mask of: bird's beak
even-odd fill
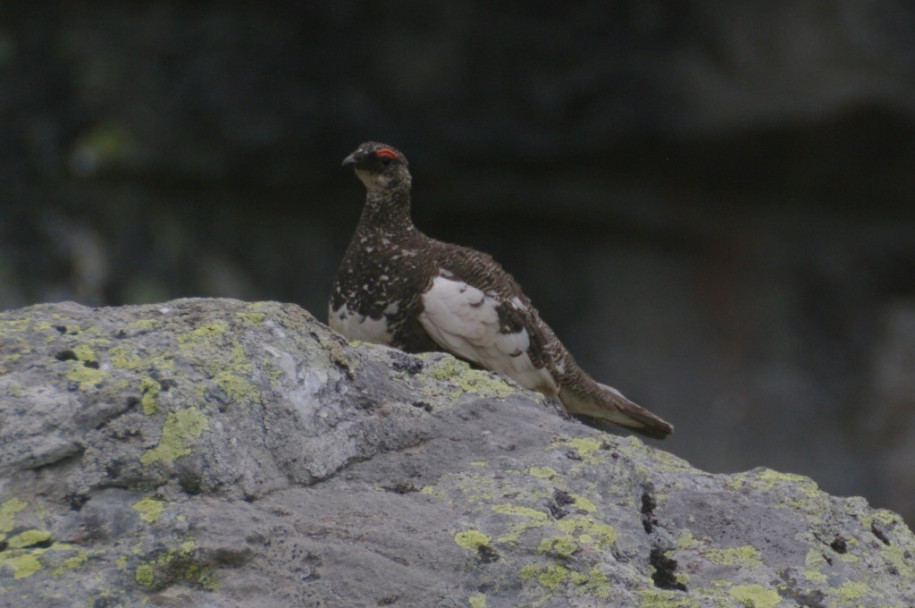
[[[359,160],[357,157],[357,151],[350,154],[343,160],[342,165],[344,167],[352,166],[357,164]]]

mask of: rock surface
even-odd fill
[[[754,606],[915,606],[914,537],[897,514],[871,509],[863,499],[829,497],[808,478],[762,469],[731,475],[712,475],[637,439],[606,435],[568,419],[542,399],[439,353],[416,357],[381,347],[348,344],[296,305],[228,300],[180,300],[158,305],[93,309],[70,303],[38,306],[0,313],[0,606],[361,606]]]

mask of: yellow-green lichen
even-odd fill
[[[249,372],[253,371],[253,365],[249,360],[247,354],[240,342],[234,341],[228,351],[230,365],[236,370],[242,372]]]
[[[430,367],[428,372],[431,377],[439,381],[448,380],[460,387],[452,393],[452,398],[457,399],[462,393],[503,398],[515,393],[517,389],[512,387],[498,376],[487,372],[472,369],[467,363],[449,356],[445,356],[435,361]]]
[[[619,537],[611,525],[595,520],[589,516],[569,516],[558,521],[556,525],[559,529],[572,537],[577,544],[605,548],[615,543]]]
[[[144,587],[151,587],[155,581],[155,570],[152,564],[146,563],[142,563],[136,568],[134,576],[136,582]]]
[[[545,590],[551,593],[558,591],[559,587],[568,583],[572,585],[572,589],[575,594],[581,596],[587,596],[607,600],[610,596],[610,582],[608,577],[594,566],[588,573],[580,572],[559,564],[542,564],[534,563],[523,566],[520,573],[522,581],[535,581]]]
[[[25,387],[20,383],[16,381],[12,380],[7,383],[6,388],[6,394],[10,397],[22,397],[25,393]],[[7,360],[12,360],[12,357],[7,357]]]
[[[183,570],[183,576],[186,581],[193,583],[202,588],[209,591],[214,591],[218,590],[218,584],[214,571],[208,566],[202,566],[196,563],[191,563]]]
[[[117,559],[115,563],[115,566],[119,569],[123,569],[126,567],[128,558],[126,557],[128,556],[121,554]]]
[[[152,523],[156,522],[160,516],[164,507],[164,501],[159,500],[149,497],[145,497],[133,504],[133,509],[137,511],[139,515],[139,517],[145,521]]]
[[[576,494],[569,494],[573,501],[571,504],[576,508],[589,513],[593,513],[597,511],[597,507],[588,499],[580,495]]]
[[[52,571],[51,575],[56,578],[68,571],[80,568],[85,564],[88,559],[88,555],[86,551],[82,550],[78,550],[76,554],[63,560],[59,566]]]
[[[747,545],[744,546],[720,549],[718,548],[708,548],[702,553],[708,560],[718,565],[727,566],[739,566],[743,568],[752,567],[760,567],[764,565],[760,558],[761,556],[758,550],[751,546]]]
[[[780,493],[780,499],[779,506],[808,513],[816,513],[822,511],[823,506],[826,496],[812,479],[802,475],[780,472],[765,468],[761,468],[731,475],[724,485],[730,489],[739,490],[748,487],[768,492],[778,488]]]
[[[694,548],[700,545],[702,543],[695,538],[689,530],[685,530],[679,535],[676,540],[677,546],[681,549],[687,549]]]
[[[441,499],[445,498],[445,492],[438,488],[430,485],[426,485],[421,488],[420,493],[425,495],[434,496]]]
[[[14,528],[17,515],[27,506],[26,502],[14,497],[5,501],[0,504],[0,538],[2,538],[2,534],[10,531]]]
[[[190,347],[208,343],[215,338],[222,336],[228,331],[228,324],[224,321],[213,321],[202,325],[192,330],[178,336],[178,344],[182,347]]]
[[[197,587],[209,590],[216,590],[219,586],[214,572],[210,566],[201,563],[194,557],[195,543],[191,541],[186,541],[176,548],[158,554],[152,559],[143,562],[135,569],[134,578],[139,584],[145,587],[151,587],[158,581],[163,585],[177,578]]]
[[[277,382],[287,374],[280,368],[275,366],[273,360],[270,358],[264,358],[261,362],[261,370],[269,379],[270,385],[276,385]]]
[[[868,593],[869,589],[868,585],[862,582],[850,581],[846,581],[836,590],[839,598],[845,602],[861,598]]]
[[[581,593],[589,595],[597,598],[607,600],[610,596],[610,580],[608,576],[602,572],[595,566],[588,573],[586,580],[582,581],[585,586]]]
[[[156,447],[146,451],[140,458],[141,464],[147,465],[159,462],[171,462],[181,457],[191,453],[190,445],[209,427],[208,418],[197,409],[189,408],[175,412],[171,412],[167,415],[159,442]]]
[[[694,601],[684,596],[683,592],[677,592],[654,589],[639,592],[639,608],[695,608],[699,605]]]
[[[70,370],[66,373],[66,378],[73,382],[77,382],[81,391],[86,391],[101,384],[107,375],[105,371],[95,367],[87,366],[82,362],[78,361],[72,363]]]
[[[478,474],[461,472],[462,473],[446,474],[439,478],[438,487],[459,492],[464,500],[472,504],[481,503],[491,504],[495,500],[501,499],[507,493],[516,493],[511,489],[507,488],[505,480],[495,479],[492,475],[485,473]]]
[[[570,573],[569,569],[563,566],[555,564],[527,564],[521,568],[521,576],[522,580],[536,580],[543,587],[551,591],[555,591],[559,586],[567,581]]]
[[[805,578],[811,581],[819,583],[825,583],[828,577],[821,571],[828,563],[821,551],[815,549],[811,549],[806,553],[805,564],[807,569],[804,574]]]
[[[108,352],[108,358],[113,366],[120,369],[131,370],[137,369],[143,364],[144,360],[138,355],[134,349],[128,346],[119,346],[112,347]]]
[[[20,550],[8,550],[0,554],[0,569],[7,566],[12,569],[14,579],[18,579],[27,578],[42,568],[42,566],[35,554],[31,552]]]
[[[74,347],[73,351],[79,361],[88,362],[94,362],[98,361],[97,357],[92,347],[87,344],[79,344]]]
[[[522,534],[531,529],[543,527],[549,525],[549,518],[546,513],[532,508],[507,504],[499,504],[491,507],[493,511],[504,514],[522,517],[525,519],[513,525],[497,539],[499,543],[510,544],[516,544],[519,540]]]
[[[39,557],[48,552],[73,551],[74,547],[66,543],[50,543],[51,536],[50,532],[43,530],[31,529],[16,535],[9,539],[6,548],[0,552],[0,570],[7,567],[11,569],[16,580],[28,577],[44,567]],[[61,567],[56,569],[55,572],[67,567],[78,567],[79,555],[78,553],[72,561],[65,560]]]
[[[488,547],[491,541],[489,536],[477,530],[470,529],[457,532],[454,535],[454,540],[456,544],[476,554],[481,547]]]
[[[550,479],[555,477],[558,475],[556,471],[550,467],[531,466],[527,469],[528,473],[534,477],[545,479]]]
[[[221,321],[205,325],[192,332],[179,336],[179,346],[188,354],[193,356],[196,364],[209,376],[214,378],[226,373],[243,376],[250,374],[253,370],[253,366],[241,344],[237,341],[227,342],[223,335],[227,329],[227,325]]]
[[[162,322],[157,319],[138,319],[130,323],[130,326],[139,330],[152,330],[157,329],[161,326]]]
[[[238,341],[227,342],[224,337],[229,325],[222,321],[216,321],[202,326],[179,337],[178,342],[181,349],[192,356],[200,369],[213,379],[218,388],[233,402],[259,402],[261,397],[260,391],[247,379],[253,371],[254,367],[243,347]],[[200,390],[201,394],[207,390],[202,384]]]
[[[35,331],[41,331],[53,328],[53,324],[47,323],[38,323],[32,328],[32,320],[27,318],[21,319],[10,319],[0,321],[0,335],[9,334],[20,334],[27,331],[31,328]]]
[[[583,585],[587,582],[588,578],[585,574],[578,572],[574,570],[570,570],[569,577],[570,582],[576,585]]]
[[[170,348],[162,351],[142,352],[142,356],[135,346],[130,343],[115,345],[107,351],[108,360],[114,368],[132,371],[151,370],[175,370],[174,350]]]
[[[579,546],[572,538],[565,536],[553,537],[543,539],[539,544],[537,548],[538,552],[552,555],[564,559],[566,559],[579,550]]]
[[[50,531],[35,529],[29,529],[9,538],[7,542],[8,549],[17,549],[31,547],[44,543],[47,543],[51,537]]]
[[[261,399],[261,393],[255,386],[242,376],[230,371],[219,372],[215,377],[214,381],[219,388],[234,402],[239,403],[259,403]]]
[[[159,411],[159,406],[157,396],[161,390],[161,386],[159,382],[151,378],[142,378],[140,382],[141,404],[143,413],[147,415],[151,415]]]
[[[915,569],[913,565],[910,551],[906,547],[899,544],[891,544],[893,545],[881,547],[881,554],[889,563],[893,565],[901,578],[905,580],[912,580],[915,576]],[[839,557],[845,557],[846,554]]]
[[[739,602],[741,606],[748,608],[775,608],[781,602],[781,598],[777,592],[773,590],[767,589],[757,584],[745,584],[743,585],[736,585],[730,588],[729,592],[730,597]]]
[[[259,325],[263,324],[267,316],[264,312],[235,312],[235,316],[248,325]]]
[[[834,555],[833,558],[846,563],[856,563],[860,561],[858,556],[851,553],[852,552],[848,552],[843,554]],[[848,543],[851,544],[851,542]]]
[[[507,504],[498,504],[491,507],[494,512],[503,514],[519,516],[541,521],[546,521],[548,517],[547,513],[529,507]]]
[[[900,515],[892,511],[885,509],[877,509],[871,512],[873,520],[888,526],[905,526],[905,525]]]
[[[582,463],[586,465],[593,465],[603,461],[610,455],[606,450],[604,441],[589,437],[580,437],[555,440],[550,446],[554,448],[574,449]]]
[[[765,483],[765,489],[770,489],[776,485],[784,483],[805,485],[809,485],[818,488],[815,482],[810,478],[802,475],[777,471],[766,468],[762,468],[755,471],[755,477]]]
[[[218,591],[219,587],[218,579],[214,570],[208,566],[200,568],[199,572],[196,573],[196,583],[202,588],[208,591]]]
[[[689,470],[693,468],[689,462],[666,451],[662,450],[652,450],[647,453],[651,460],[660,465],[663,469],[674,472]],[[624,452],[632,453],[634,450],[623,449]]]
[[[482,593],[475,593],[468,597],[468,603],[471,608],[487,608],[487,596]]]
[[[487,462],[485,461],[471,461],[470,464],[472,466],[479,467],[483,467],[487,466]]]

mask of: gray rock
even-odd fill
[[[307,606],[756,606],[909,606],[915,604],[914,537],[897,514],[871,509],[863,499],[829,497],[808,478],[762,469],[731,475],[711,475],[635,438],[603,434],[573,421],[539,397],[442,354],[413,356],[382,347],[344,342],[298,306],[228,300],[179,300],[160,305],[93,309],[70,303],[36,306],[0,314],[0,606],[117,606],[150,605],[222,607]]]

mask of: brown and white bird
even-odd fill
[[[488,255],[466,247],[445,243],[428,237],[415,227],[411,218],[411,176],[405,156],[390,145],[367,141],[344,159],[343,166],[352,166],[368,192],[358,225],[339,268],[329,306],[329,326],[350,339],[390,345],[408,352],[446,351],[486,369],[508,376],[526,388],[536,390],[561,403],[569,413],[602,421],[609,421],[650,437],[663,438],[674,430],[669,423],[629,400],[614,388],[598,383],[583,371],[538,313],[512,276]]]

